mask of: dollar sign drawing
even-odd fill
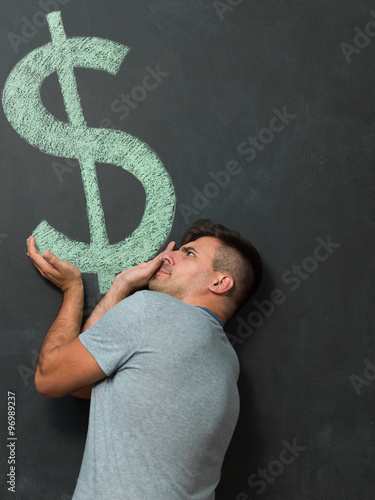
[[[80,166],[85,196],[90,234],[90,244],[71,239],[49,225],[44,219],[33,232],[40,252],[51,251],[59,257],[72,263],[85,273],[97,273],[100,293],[108,291],[116,274],[140,261],[149,260],[161,246],[170,232],[175,212],[175,193],[170,177],[155,152],[140,140],[122,131],[88,127],[84,118],[74,72],[75,67],[87,68],[105,71],[115,76],[129,48],[107,39],[80,37],[66,38],[60,12],[52,12],[46,16],[51,34],[51,42],[31,52],[15,66],[8,77],[3,92],[2,102],[7,119],[20,136],[42,152],[61,157],[78,159]],[[101,201],[96,170],[96,162],[115,165],[123,168],[135,176],[142,184],[145,191],[145,209],[139,226],[121,242],[110,244],[107,234],[104,213]],[[53,72],[57,72],[69,123],[60,122],[46,110],[41,101],[40,90],[43,81]]]

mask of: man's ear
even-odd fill
[[[219,294],[227,292],[234,286],[234,282],[233,278],[229,275],[225,274],[221,274],[219,275],[218,275],[215,281],[209,286],[209,290],[214,293]]]

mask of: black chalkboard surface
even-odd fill
[[[167,239],[177,239],[196,218],[210,218],[240,231],[257,245],[264,259],[265,276],[259,291],[225,328],[242,364],[240,377],[241,413],[224,465],[216,496],[217,500],[372,500],[375,494],[374,397],[375,390],[374,305],[374,223],[375,13],[372,2],[329,1],[167,0],[2,0],[0,22],[0,85],[3,93],[14,67],[31,53],[52,42],[45,13],[59,10],[67,37],[101,38],[130,48],[115,74],[83,66],[73,69],[86,127],[101,128],[100,137],[114,137],[121,130],[153,151],[170,181],[171,190],[159,197],[169,206],[162,231],[149,251],[139,243],[139,255],[159,250]],[[32,143],[36,130],[47,144],[54,131],[33,109],[36,100],[25,96],[41,58],[35,58],[29,71],[12,83],[21,87],[4,101],[0,117],[0,181],[1,343],[1,497],[25,500],[69,500],[73,493],[84,449],[89,403],[69,397],[51,401],[36,394],[33,379],[39,347],[61,303],[61,294],[38,274],[26,257],[26,239],[44,221],[69,240],[88,245],[93,228],[89,220],[81,165],[73,154],[62,154],[72,142],[60,135],[61,147],[50,152]],[[146,182],[107,160],[104,152],[96,161],[97,183],[109,244],[125,241],[141,224],[146,210]],[[71,119],[58,75],[54,71],[40,83],[40,108],[61,124]],[[101,295],[96,268],[84,273],[86,317]],[[28,119],[21,135],[15,124],[21,113]],[[70,253],[79,247],[71,243],[65,247]]]

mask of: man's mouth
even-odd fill
[[[169,272],[164,268],[160,268],[158,272],[155,274],[160,275],[168,275],[171,273]]]

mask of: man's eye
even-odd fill
[[[185,249],[182,249],[186,257],[187,256],[195,256],[195,253],[194,252],[184,248]]]

